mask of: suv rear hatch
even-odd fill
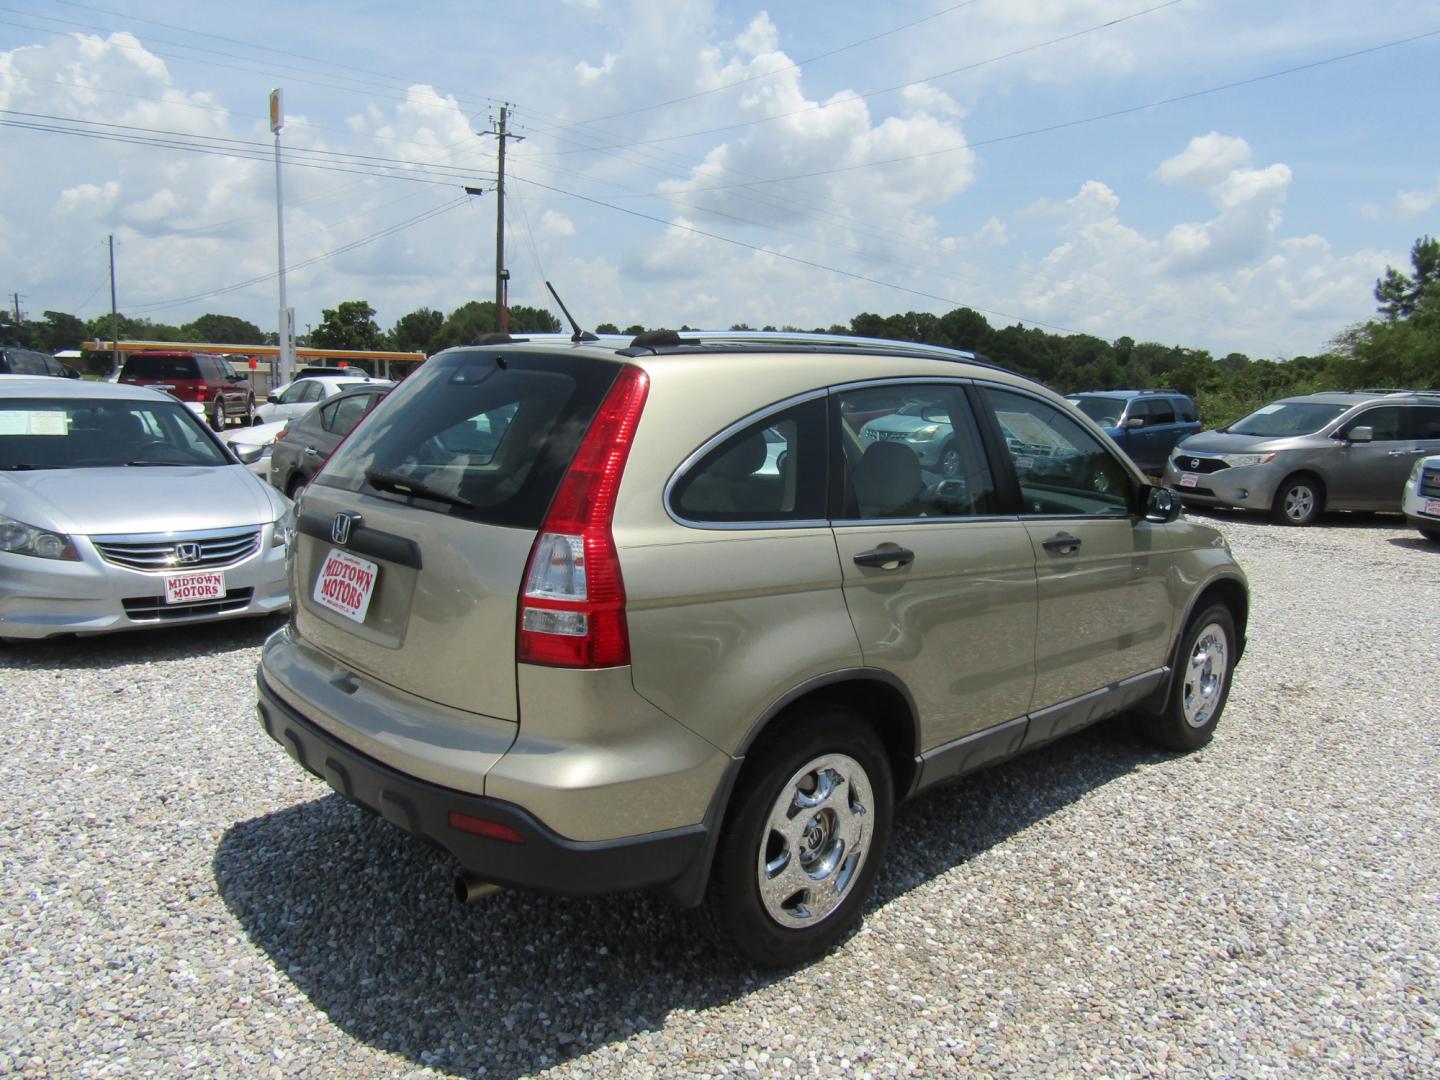
[[[197,357],[191,353],[175,351],[130,354],[125,361],[119,379],[122,384],[149,386],[168,391],[179,400],[190,402],[205,402],[209,400],[207,385]]]
[[[449,350],[432,358],[386,397],[339,447],[301,499],[292,578],[296,633],[349,668],[443,706],[517,721],[516,660],[517,606],[532,548],[577,448],[623,365],[584,354],[526,353],[522,346]]]

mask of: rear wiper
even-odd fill
[[[465,508],[474,508],[472,502],[460,496],[431,488],[420,482],[396,473],[371,468],[365,470],[364,474],[367,481],[377,489],[405,495],[430,499]]]

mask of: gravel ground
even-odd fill
[[[684,921],[647,896],[578,901],[510,894],[464,909],[451,900],[449,860],[342,803],[262,735],[254,716],[253,669],[270,622],[0,648],[0,1074],[72,1076],[678,1076],[715,1074],[1433,1076],[1440,1072],[1440,770],[1437,572],[1440,552],[1394,518],[1337,518],[1310,530],[1281,529],[1242,516],[1215,516],[1253,579],[1249,650],[1215,741],[1195,756],[1157,755],[1117,721],[902,807],[889,861],[860,930],[829,958],[782,977],[751,972],[697,944]]]

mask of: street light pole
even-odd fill
[[[293,312],[288,308],[286,291],[283,201],[280,144],[280,133],[283,126],[283,111],[281,89],[275,88],[270,93],[269,101],[270,123],[275,142],[275,185],[276,189],[279,297],[278,362],[279,369],[278,377],[271,382],[288,382],[293,375],[295,364],[293,336]]]

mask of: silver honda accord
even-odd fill
[[[62,633],[88,634],[150,626],[272,614],[289,608],[284,559],[291,532],[289,501],[245,468],[179,401],[159,391],[117,384],[16,378],[0,381],[0,638],[40,638]]]

